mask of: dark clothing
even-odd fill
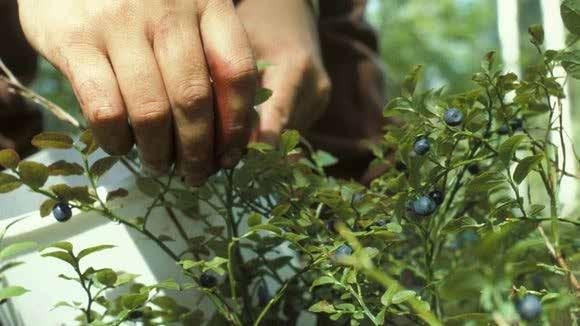
[[[382,110],[385,100],[383,70],[378,54],[378,44],[376,34],[364,19],[365,0],[320,0],[319,32],[324,62],[333,84],[333,91],[328,109],[323,116],[305,135],[315,147],[329,152],[339,158],[339,164],[330,170],[333,175],[357,179],[369,179],[363,176],[372,157],[367,145],[368,141],[376,141],[381,138],[383,125]],[[0,40],[4,41],[0,48],[0,57],[20,76],[32,76],[36,67],[36,58],[32,50],[25,41],[17,21],[16,5],[5,2],[0,8]],[[36,132],[40,123],[40,115],[29,112],[21,105],[14,106],[9,110],[0,103],[0,133],[14,140],[19,151],[27,151],[32,131]]]

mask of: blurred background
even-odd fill
[[[475,86],[471,79],[472,74],[478,70],[483,56],[486,52],[493,50],[498,52],[498,60],[507,54],[515,61],[507,63],[508,70],[518,70],[537,59],[537,53],[530,43],[527,31],[529,25],[543,23],[546,12],[542,5],[553,4],[557,8],[560,0],[375,0],[368,0],[367,13],[368,19],[379,31],[382,54],[388,77],[388,93],[391,98],[399,95],[401,81],[413,65],[420,64],[425,67],[422,88],[437,88],[445,86],[448,94],[458,93]],[[72,95],[70,87],[50,65],[44,62],[40,65],[42,72],[33,87],[42,94],[73,112],[79,112],[77,103]],[[580,82],[569,79],[572,126],[580,124],[580,112],[576,108],[580,102]],[[49,130],[60,129],[64,127],[52,117],[47,117],[47,126]],[[567,131],[576,139],[575,144],[580,144],[580,128],[573,128]],[[546,30],[546,39],[552,33],[562,32],[554,30]]]

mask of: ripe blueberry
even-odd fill
[[[416,215],[423,216],[427,216],[433,213],[435,210],[437,206],[435,202],[428,196],[421,196],[419,197],[413,201],[413,210]]]
[[[204,287],[205,288],[212,288],[216,286],[217,285],[217,281],[216,277],[207,272],[205,273],[204,273],[200,276],[199,281],[200,286]]]
[[[270,300],[271,299],[270,296],[268,289],[265,285],[263,285],[258,288],[258,297],[259,305],[262,306],[266,306],[267,304]]]
[[[497,129],[497,133],[500,135],[505,135],[509,134],[509,130],[510,132],[508,125],[505,125],[505,124],[501,126]]]
[[[351,247],[345,244],[343,244],[336,250],[335,255],[335,259],[339,260],[351,255],[353,251]]]
[[[521,118],[515,118],[510,124],[512,130],[516,131],[522,129],[523,125],[523,119]]]
[[[542,314],[542,306],[540,300],[536,296],[532,295],[527,295],[518,302],[517,308],[518,312],[522,319],[529,321],[534,320]]]
[[[431,192],[430,191],[429,196],[437,205],[441,205],[442,204],[444,200],[444,193],[438,190],[435,190]]]
[[[142,318],[144,314],[143,313],[142,311],[136,310],[131,312],[130,312],[128,316],[128,319],[133,320]]]
[[[406,171],[407,167],[405,163],[401,161],[397,161],[395,165],[396,170],[400,172]]]
[[[337,233],[336,225],[336,221],[331,219],[332,220],[327,220],[325,221],[325,225],[328,230],[329,231],[333,233]]]
[[[480,173],[480,169],[478,165],[476,164],[472,164],[468,166],[467,169],[471,175],[476,175]]]
[[[444,120],[447,125],[452,126],[456,126],[460,125],[463,121],[464,119],[464,115],[462,111],[456,108],[452,108],[447,110],[444,114]]]
[[[59,222],[65,222],[69,220],[72,216],[72,211],[71,207],[68,203],[60,201],[53,208],[52,212],[55,219]]]
[[[413,149],[416,154],[421,155],[425,155],[430,149],[430,143],[428,139],[426,138],[421,138],[415,142]]]

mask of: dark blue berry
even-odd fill
[[[468,170],[470,174],[475,175],[479,174],[480,173],[480,169],[478,165],[476,164],[472,164],[467,167],[467,171]]]
[[[333,233],[337,233],[336,225],[336,221],[334,220],[326,220],[325,223],[325,225],[328,230],[329,231]]]
[[[421,155],[425,155],[430,149],[430,143],[428,139],[426,138],[421,138],[415,142],[413,149],[416,154]]]
[[[387,224],[385,220],[379,220],[375,222],[375,225],[380,227],[384,227]]]
[[[523,128],[523,119],[521,118],[516,118],[510,123],[511,128],[515,131],[520,130]]]
[[[508,135],[510,131],[508,125],[502,125],[497,129],[497,133],[500,135]]]
[[[447,110],[444,114],[444,122],[450,126],[456,126],[460,125],[463,121],[464,119],[464,115],[462,111],[456,108],[452,108]]]
[[[201,275],[199,279],[199,285],[205,288],[212,288],[216,286],[217,284],[217,278],[209,273],[206,272]]]
[[[408,200],[405,204],[405,209],[408,214],[414,214],[413,200]]]
[[[396,170],[400,172],[404,172],[407,168],[406,164],[401,161],[397,161],[395,164],[395,166]]]
[[[438,190],[435,190],[431,192],[430,191],[429,196],[437,205],[441,205],[442,204],[444,200],[444,193]]]
[[[522,299],[520,300],[517,306],[518,312],[522,319],[529,321],[533,320],[539,317],[542,313],[542,306],[540,300],[536,296],[532,295],[527,295]]]
[[[353,251],[351,247],[345,244],[343,244],[336,250],[335,255],[335,259],[339,260],[351,255],[352,255]]]
[[[69,220],[72,216],[72,209],[71,207],[68,203],[60,201],[53,208],[52,212],[55,219],[59,222],[65,222]]]
[[[257,292],[258,297],[258,301],[260,306],[266,306],[267,304],[270,300],[271,299],[270,294],[267,287],[264,285],[263,285],[258,288],[258,294]]]
[[[437,206],[435,202],[428,196],[420,196],[420,197],[413,201],[413,211],[416,215],[423,216],[427,216],[432,214],[435,210]]]
[[[132,320],[139,319],[143,317],[143,312],[139,310],[135,310],[135,311],[130,312],[128,316],[128,319]]]

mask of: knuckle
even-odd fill
[[[135,127],[151,127],[162,126],[168,121],[170,117],[170,113],[167,105],[165,101],[155,100],[151,100],[142,103],[139,107],[142,109],[132,117],[131,122]]]
[[[317,97],[321,99],[325,104],[329,101],[332,91],[332,83],[330,79],[327,75],[324,75],[318,82],[316,91],[317,93]]]
[[[187,110],[194,108],[201,108],[210,106],[212,102],[212,90],[209,83],[197,82],[188,79],[187,81],[179,83],[176,89],[174,100],[174,106],[178,109],[183,110]]]
[[[251,83],[255,84],[257,80],[258,76],[258,71],[256,63],[252,55],[244,57],[233,59],[225,63],[223,71],[223,77],[228,84],[242,84]]]
[[[105,125],[113,123],[123,122],[125,116],[123,110],[119,108],[109,105],[101,105],[91,106],[89,103],[89,113],[87,118],[90,124],[94,126],[98,126]]]

